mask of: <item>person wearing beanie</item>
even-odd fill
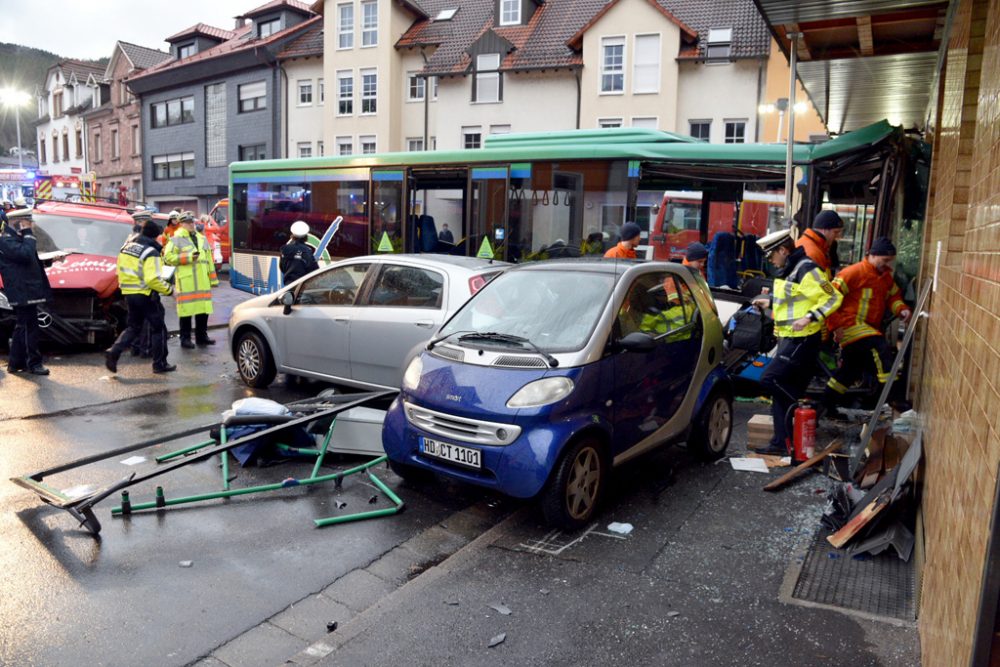
[[[123,351],[132,345],[133,341],[141,336],[144,324],[148,323],[150,339],[150,352],[152,356],[152,369],[154,373],[163,373],[176,370],[176,366],[168,364],[164,334],[163,310],[159,302],[159,295],[169,295],[172,291],[171,287],[160,275],[162,249],[156,239],[160,232],[159,226],[150,218],[143,221],[139,236],[125,244],[118,254],[117,267],[119,284],[126,301],[128,312],[127,326],[112,346],[105,353],[105,366],[111,373],[116,373],[119,359]]]
[[[837,263],[835,243],[842,236],[844,227],[843,221],[837,213],[831,210],[823,210],[816,215],[811,229],[807,229],[799,238],[796,243],[796,247],[804,247],[806,254],[826,273],[828,280],[832,275],[832,271]]]
[[[792,408],[803,397],[815,370],[822,336],[823,322],[833,314],[840,305],[842,297],[816,263],[807,256],[804,248],[795,246],[788,228],[763,236],[757,244],[777,271],[771,294],[757,296],[753,301],[754,305],[763,310],[771,306],[778,343],[775,355],[769,362],[761,378],[761,384],[771,392],[774,435],[766,452],[782,455],[794,454],[789,441]]]
[[[849,388],[868,371],[876,378],[878,392],[887,381],[894,355],[881,329],[886,310],[908,323],[912,312],[902,299],[901,292],[893,277],[892,265],[897,250],[888,238],[882,237],[873,242],[863,260],[844,269],[838,273],[833,283],[843,297],[842,307],[829,317],[826,324],[841,349],[841,363],[826,385],[824,399],[831,416],[836,415],[836,410]],[[900,384],[893,388],[903,390]]]
[[[622,227],[620,233],[620,242],[614,247],[608,250],[604,255],[605,258],[624,259],[637,259],[635,248],[640,243],[641,229],[635,222],[626,222]]]
[[[707,264],[709,253],[708,248],[703,244],[699,242],[693,242],[687,247],[683,261],[683,265],[701,273],[704,278],[706,274]]]

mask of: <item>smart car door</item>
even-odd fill
[[[281,317],[282,331],[281,337],[284,365],[293,371],[301,371],[339,378],[351,378],[350,353],[349,346],[352,317],[356,310],[355,304],[360,294],[371,265],[367,262],[333,266],[305,280],[296,293],[296,299],[290,313]]]
[[[386,262],[372,278],[372,288],[366,292],[365,300],[355,310],[350,333],[350,355],[354,380],[393,387],[400,386],[406,355],[419,344],[427,340],[444,323],[446,274],[433,269]]]
[[[652,342],[648,349],[615,352],[613,368],[614,434],[615,455],[619,454],[644,441],[648,443],[669,435],[663,428],[677,412],[690,384],[701,346],[701,335],[693,299],[688,288],[672,274],[667,272],[650,272],[637,277],[631,285],[621,306],[613,335],[619,340],[631,333],[640,332],[650,337]]]

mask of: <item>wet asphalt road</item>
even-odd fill
[[[224,348],[225,331],[214,332],[220,344],[211,350],[181,351],[172,339],[170,357],[180,368],[175,374],[151,375],[148,362],[123,357],[117,378],[109,375],[98,352],[49,356],[50,377],[0,375],[0,634],[0,665],[183,665],[192,663],[267,619],[482,498],[463,489],[399,489],[401,481],[383,467],[376,472],[406,500],[407,512],[390,518],[315,529],[313,519],[373,508],[367,501],[377,491],[367,479],[350,478],[339,491],[329,484],[283,490],[266,497],[246,496],[113,519],[109,511],[120,503],[118,493],[100,503],[95,512],[103,527],[99,540],[78,526],[69,514],[43,504],[34,494],[6,480],[164,434],[214,422],[234,399],[256,394],[284,402],[314,395],[322,385],[288,387],[279,381],[268,391],[251,391],[242,385]],[[168,498],[219,489],[221,481],[217,458],[191,465],[130,489],[133,503],[153,500],[156,483],[163,486]],[[134,471],[144,472],[155,464],[148,460],[133,467],[121,463],[129,454],[46,478],[45,483],[62,490],[86,485],[101,487]],[[238,468],[234,486],[268,483],[309,475],[311,464],[295,463],[263,468]],[[198,436],[137,453],[150,457],[205,438]],[[338,462],[340,469],[364,460],[353,459]],[[330,619],[315,618],[317,629]],[[389,506],[383,497],[375,507]]]

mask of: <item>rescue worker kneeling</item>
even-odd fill
[[[785,455],[792,451],[788,442],[788,421],[792,407],[802,398],[815,371],[824,322],[841,304],[842,296],[829,281],[821,268],[807,256],[804,249],[795,245],[788,229],[762,236],[758,243],[765,255],[778,270],[771,296],[762,295],[752,300],[761,310],[771,305],[778,339],[778,346],[761,379],[762,385],[770,390],[772,397],[772,413],[774,434],[767,452]]]
[[[123,246],[118,256],[117,263],[118,280],[128,308],[127,327],[106,353],[105,366],[113,373],[117,372],[117,363],[122,353],[141,332],[144,323],[148,321],[151,340],[150,348],[153,358],[152,368],[154,373],[163,373],[176,370],[176,366],[168,363],[166,348],[163,338],[164,331],[163,312],[159,304],[158,294],[169,295],[173,289],[160,276],[162,248],[156,240],[160,232],[159,226],[152,220],[145,220],[140,235]]]

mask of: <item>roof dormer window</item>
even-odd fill
[[[449,21],[454,17],[458,10],[458,8],[450,8],[441,10],[435,17],[434,21]]]
[[[184,44],[180,45],[177,48],[178,59],[183,59],[194,55],[197,51],[196,43],[194,42]]]
[[[262,39],[266,38],[279,31],[280,31],[280,18],[276,18],[266,21],[262,21],[257,24],[257,36]]]
[[[521,21],[521,0],[500,0],[500,26],[520,25]]]
[[[707,59],[725,59],[730,57],[732,41],[732,28],[714,28],[709,30],[706,46],[705,55]]]

